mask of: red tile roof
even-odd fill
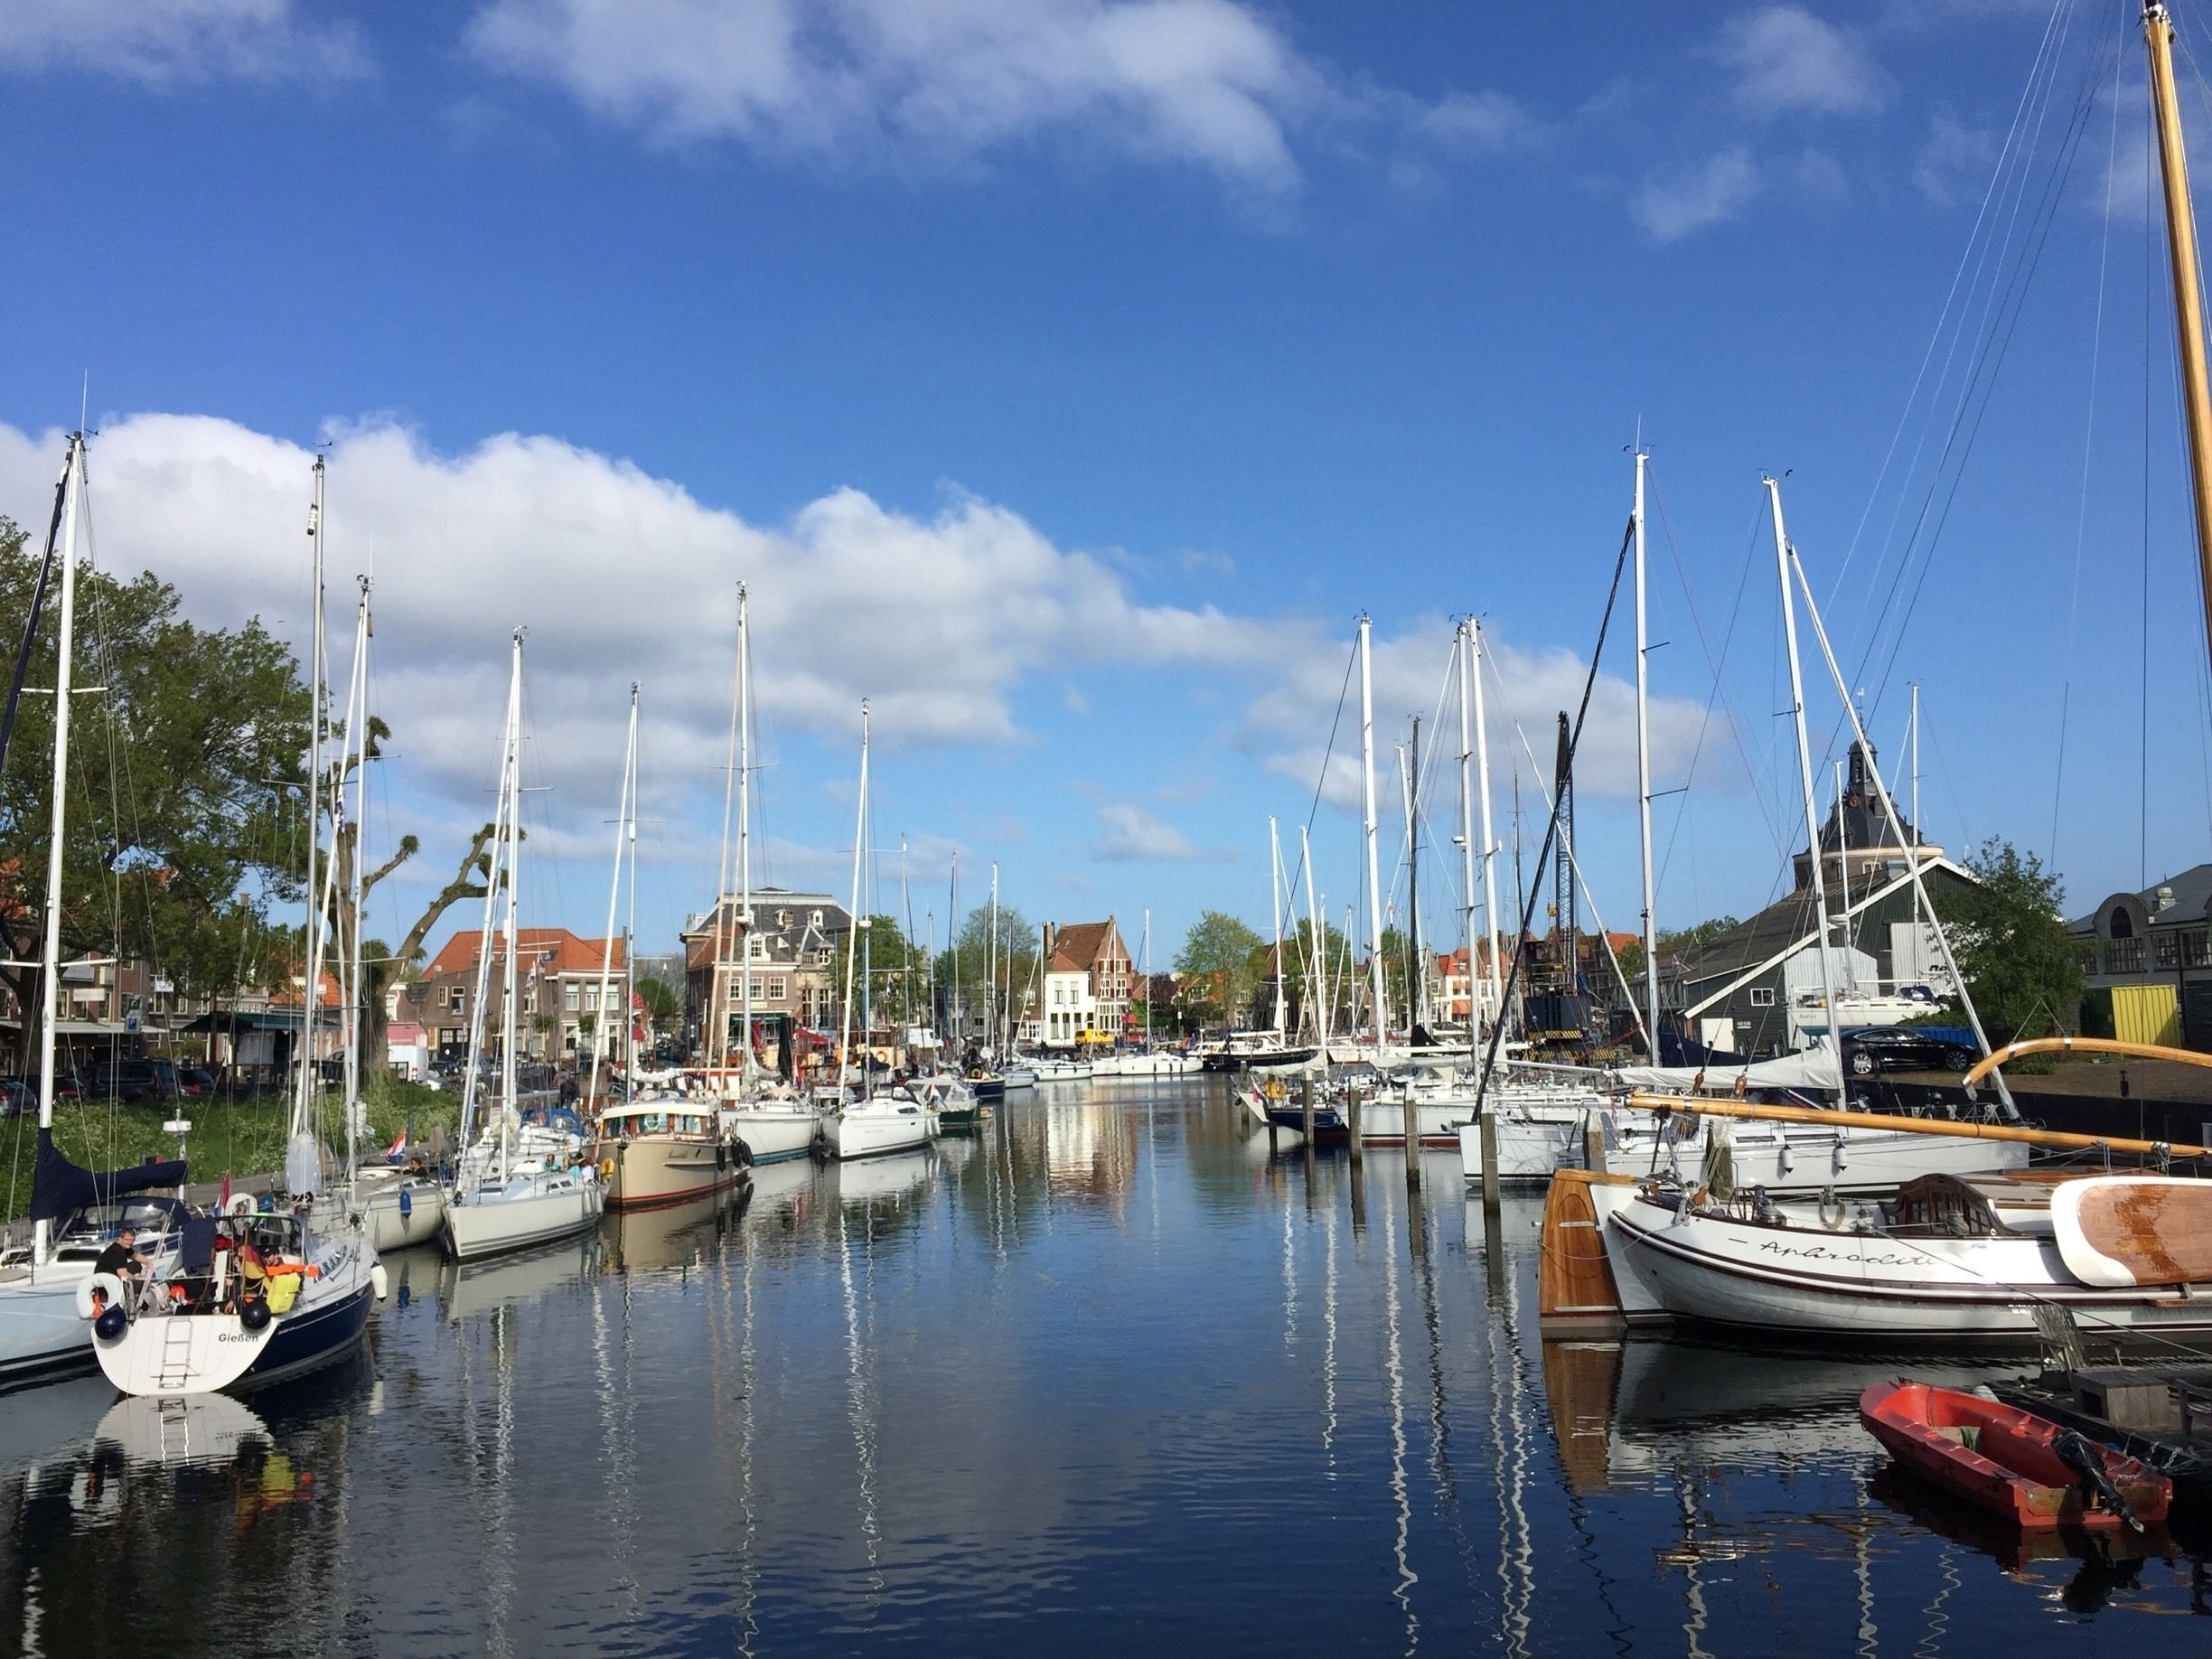
[[[548,971],[558,973],[596,973],[608,960],[609,940],[583,939],[562,928],[524,928],[517,930],[518,968],[530,969],[533,958],[549,956],[553,960],[543,964]],[[454,934],[425,970],[424,977],[468,971],[476,967],[481,932],[473,928]],[[624,970],[623,942],[618,939],[612,942],[612,970],[618,973]],[[494,933],[491,960],[494,965],[503,962],[503,938]]]

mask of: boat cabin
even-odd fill
[[[1898,1234],[1960,1238],[2000,1237],[2050,1232],[2048,1186],[1992,1176],[1964,1177],[1948,1174],[1929,1174],[1903,1184],[1889,1205],[1889,1231]]]
[[[627,1102],[609,1106],[601,1116],[601,1139],[618,1140],[650,1135],[674,1134],[703,1135],[713,1131],[712,1101],[663,1099],[653,1101]]]

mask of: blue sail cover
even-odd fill
[[[187,1164],[182,1161],[150,1162],[117,1170],[97,1174],[76,1166],[54,1145],[50,1129],[39,1129],[30,1215],[33,1221],[60,1221],[89,1205],[109,1202],[124,1195],[152,1189],[181,1186],[187,1178]]]

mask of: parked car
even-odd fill
[[[1970,1028],[1892,1026],[1847,1029],[1843,1035],[1847,1064],[1853,1076],[1866,1077],[1890,1071],[1934,1071],[1962,1074],[1979,1060],[1979,1049]]]
[[[178,1093],[186,1098],[199,1099],[212,1095],[216,1090],[216,1080],[211,1071],[204,1068],[180,1068],[175,1074]]]
[[[37,1109],[36,1094],[21,1080],[14,1078],[0,1078],[0,1118],[33,1113]]]
[[[173,1062],[141,1058],[103,1058],[95,1062],[90,1083],[93,1096],[129,1102],[173,1099],[178,1092],[176,1069]]]

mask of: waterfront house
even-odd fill
[[[837,1026],[842,987],[834,982],[835,954],[852,929],[848,910],[828,894],[763,886],[754,890],[750,926],[745,923],[738,894],[725,895],[716,905],[689,918],[683,928],[685,991],[691,1025],[703,1036],[712,1024],[717,994],[716,961],[723,961],[718,992],[733,1045],[745,989],[741,974],[751,975],[751,1005],[756,1019],[781,1017],[798,1026],[824,1030]]]
[[[2199,864],[2139,893],[2117,892],[2067,925],[2079,948],[2085,977],[2084,1034],[2201,1050],[2212,1049],[2212,864]]]
[[[518,929],[516,955],[518,1045],[523,1056],[546,1061],[571,1060],[592,1052],[589,1037],[602,1017],[600,988],[603,975],[608,978],[605,1014],[619,1017],[625,970],[622,940],[584,939],[563,928]],[[400,994],[398,1009],[404,1022],[424,1026],[433,1054],[451,1059],[465,1054],[479,972],[481,931],[470,929],[455,933]],[[486,975],[483,1030],[488,1042],[494,1041],[504,1022],[503,998],[506,967],[503,938],[495,933]]]
[[[1057,961],[1065,961],[1067,971],[1083,974],[1089,1000],[1090,1029],[1107,1035],[1118,1035],[1125,1030],[1137,984],[1129,954],[1113,915],[1101,922],[1064,924],[1046,923],[1044,932],[1044,954],[1048,969]],[[1053,1028],[1051,1002],[1048,996],[1045,1008],[1047,1033]]]

